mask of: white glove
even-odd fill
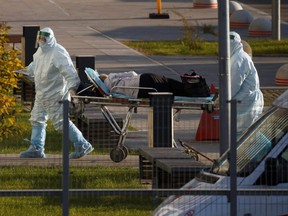
[[[82,110],[81,104],[78,98],[77,98],[73,96],[77,96],[77,94],[75,90],[76,89],[71,89],[70,88],[69,93],[71,97],[72,109],[72,113],[76,114],[80,114]]]
[[[71,97],[76,95],[76,90],[72,88],[70,90],[69,88],[69,93]]]

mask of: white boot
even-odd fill
[[[33,126],[32,125],[31,144],[27,150],[20,153],[20,158],[45,158],[46,156],[44,152],[45,149],[44,148],[46,136],[46,125],[44,124],[39,124],[41,125]]]
[[[27,150],[20,153],[20,158],[46,158],[46,156],[44,152],[44,149],[38,149],[34,147],[36,146],[30,145],[28,149]]]
[[[75,152],[70,153],[69,158],[72,159],[77,159],[82,157],[88,154],[94,150],[93,146],[84,138],[81,132],[70,120],[69,123],[69,137],[70,141],[74,144],[75,150]]]
[[[44,152],[44,148],[46,136],[46,124],[41,124],[37,125],[32,125],[31,144],[27,150],[20,153],[20,158],[45,158],[46,156]]]

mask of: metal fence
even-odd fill
[[[86,116],[72,116],[71,118],[96,149],[94,153],[77,160],[69,160],[69,153],[72,149],[68,139],[68,102],[64,100],[64,128],[62,134],[52,132],[46,136],[53,136],[46,148],[48,152],[46,159],[21,159],[13,153],[3,153],[0,158],[1,166],[0,215],[31,214],[48,215],[152,215],[253,215],[255,211],[262,215],[272,215],[287,214],[288,192],[287,188],[288,178],[287,172],[272,174],[273,179],[282,176],[278,184],[256,183],[261,175],[257,177],[243,173],[239,174],[239,169],[236,145],[232,145],[228,158],[229,170],[217,170],[225,168],[225,160],[214,161],[219,158],[219,137],[217,137],[219,130],[219,112],[206,113],[202,110],[190,109],[185,109],[173,116],[172,135],[173,142],[166,146],[156,147],[149,140],[154,132],[152,127],[157,125],[149,123],[149,107],[138,107],[133,113],[125,139],[125,145],[128,149],[126,157],[119,162],[112,162],[111,157],[111,151],[117,144],[119,135],[110,127],[98,108],[86,106]],[[124,120],[127,116],[127,111],[125,107],[112,107],[108,108],[112,113],[121,128]],[[266,166],[279,166],[272,163],[267,163],[263,160],[258,162],[258,174]],[[213,184],[221,181],[211,174],[199,171],[203,170],[211,170],[215,173],[222,173],[221,184]],[[287,142],[287,126],[283,123],[284,132],[278,142]],[[187,183],[195,177],[199,180],[195,183]],[[250,174],[255,168],[245,167]],[[166,134],[162,132],[163,140],[167,139]],[[281,151],[286,152],[279,147],[274,153]],[[236,143],[236,137],[232,138],[232,142]],[[177,148],[171,148],[176,142]],[[273,158],[273,150],[269,154]],[[263,142],[263,138],[258,138]]]

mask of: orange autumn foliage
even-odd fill
[[[7,38],[9,27],[4,23],[0,23],[0,141],[12,134],[18,133],[20,131],[17,126],[15,122],[15,118],[17,113],[21,111],[16,104],[16,100],[13,94],[14,89],[17,88],[17,84],[19,76],[13,71],[23,68],[21,61],[18,57],[21,51],[13,49],[9,42]]]

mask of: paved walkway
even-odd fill
[[[192,25],[199,26],[208,25],[217,28],[218,24],[218,9],[193,9],[193,0],[169,1],[162,2],[162,11],[170,14],[170,19],[149,19],[149,13],[157,12],[156,0],[96,0],[51,0],[47,1],[21,0],[1,1],[0,14],[0,21],[6,21],[11,28],[9,34],[22,34],[23,26],[36,25],[42,27],[50,26],[54,31],[58,42],[67,48],[74,61],[76,56],[89,55],[95,56],[95,67],[101,72],[107,73],[134,70],[139,73],[150,72],[164,74],[173,78],[177,78],[191,69],[195,69],[205,77],[208,83],[213,83],[218,87],[218,60],[216,56],[146,56],[120,43],[126,40],[173,40],[180,39],[183,34],[183,22],[177,13],[183,15]],[[275,86],[275,75],[279,67],[287,63],[288,57],[253,57],[254,61],[259,73],[261,86]],[[261,5],[249,5],[243,4],[243,8],[253,13],[254,17],[270,16],[265,8],[266,12],[261,11]],[[2,155],[0,160],[16,161],[21,164],[25,164],[27,160],[17,159],[18,155]],[[214,36],[200,33],[200,37],[207,40],[218,40]],[[247,29],[234,29],[240,33],[243,39],[247,39]],[[288,37],[287,23],[283,23],[282,37]],[[199,144],[199,149],[205,151],[205,145]],[[89,158],[87,164],[93,164],[94,159]],[[217,143],[212,148],[218,149]],[[208,145],[206,151],[212,147]],[[107,157],[102,159],[106,161]]]
[[[31,159],[19,158],[19,154],[0,154],[0,167],[7,166],[28,166],[26,165],[33,166],[42,167],[42,166],[46,167],[50,167],[61,166],[63,162],[62,158],[63,158],[61,154],[47,154],[45,159]],[[115,163],[111,160],[109,155],[88,155],[84,157],[79,159],[69,160],[69,163],[71,167],[81,167],[86,166],[84,167],[103,166],[119,166],[138,167],[139,161],[139,157],[135,155],[128,155],[128,157],[120,163]]]
[[[58,42],[65,46],[74,60],[76,56],[87,55],[91,55],[95,56],[95,67],[100,71],[105,73],[122,71],[134,70],[140,73],[149,72],[164,74],[173,78],[179,78],[179,74],[183,74],[187,72],[191,69],[195,69],[206,77],[208,82],[218,85],[218,60],[216,56],[212,57],[200,56],[195,57],[179,56],[175,57],[153,56],[146,56],[138,52],[123,45],[120,41],[131,40],[171,40],[180,39],[183,34],[183,23],[177,12],[193,25],[197,26],[209,25],[217,29],[218,23],[218,9],[193,9],[193,0],[183,0],[175,2],[171,0],[166,1],[162,3],[162,12],[170,14],[170,19],[149,19],[149,14],[157,12],[157,6],[155,0],[144,1],[140,0],[124,1],[120,0],[72,0],[68,1],[64,0],[36,1],[32,0],[24,0],[12,1],[2,1],[0,11],[0,20],[5,21],[13,28],[9,32],[21,34],[23,26],[36,25],[42,27],[48,26],[53,28]],[[255,57],[254,60],[259,73],[262,86],[271,86],[275,85],[274,79],[278,68],[287,62],[287,57]],[[250,5],[243,4],[243,8],[248,10],[256,17],[270,16],[271,15],[258,9],[264,8],[267,12],[265,5],[255,5],[255,2],[252,8]],[[217,40],[217,38],[207,34],[200,34],[201,38],[209,40]],[[247,29],[236,29],[245,40],[247,37]],[[288,32],[287,23],[283,24],[283,37],[288,37]]]

